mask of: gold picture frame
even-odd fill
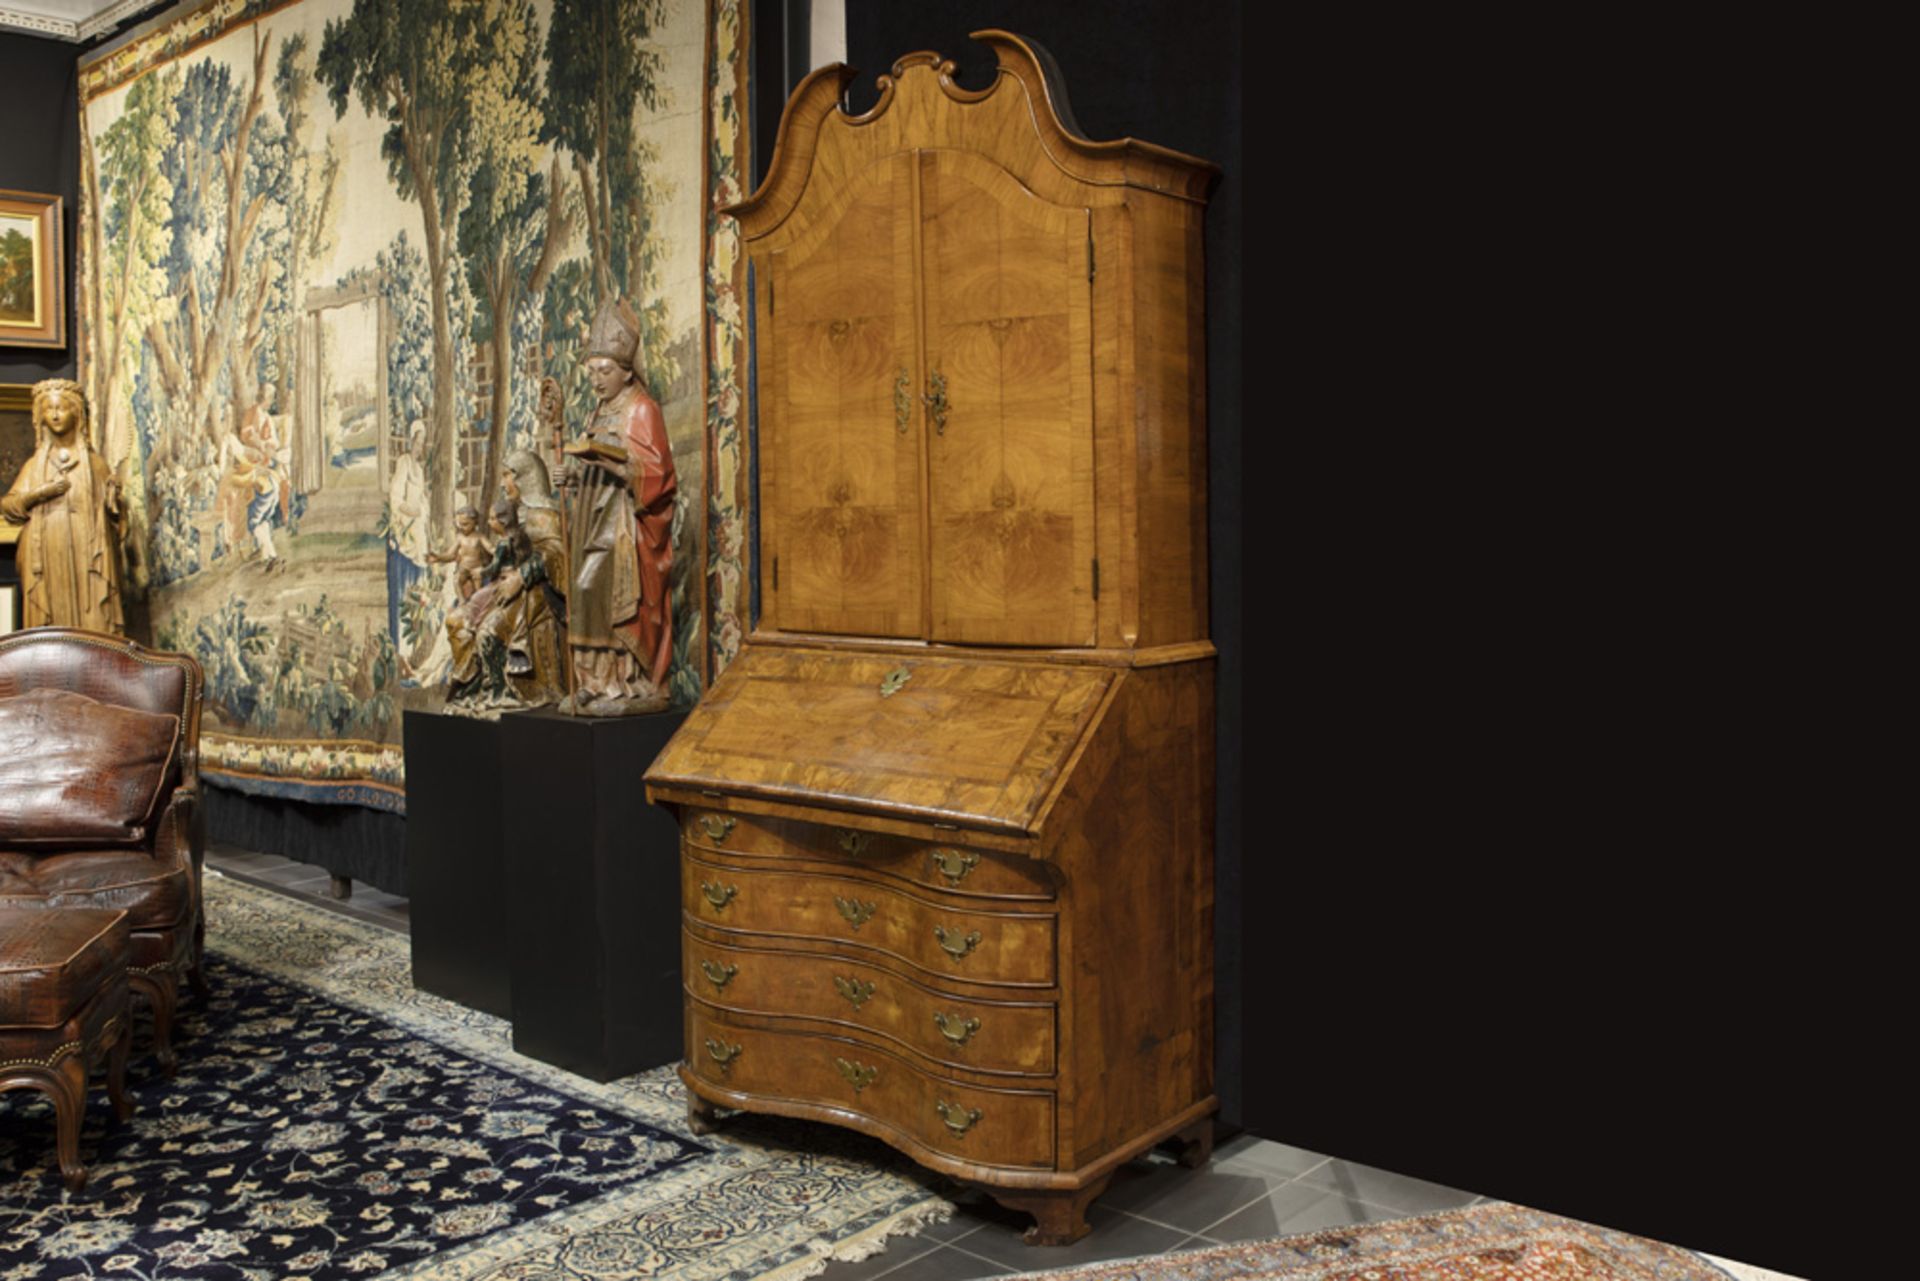
[[[0,189],[0,347],[62,348],[66,346],[66,291],[64,251],[64,206],[61,196]]]
[[[31,423],[32,387],[26,384],[0,384],[0,495],[10,490],[19,470],[31,456],[34,446],[34,435]],[[22,527],[0,516],[0,546],[17,543]]]

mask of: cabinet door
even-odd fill
[[[762,414],[763,587],[773,626],[784,631],[919,637],[923,624],[919,419],[916,390],[911,157],[903,154],[877,163],[845,184],[832,203],[787,245],[768,254],[764,359],[770,360],[771,393]]]
[[[920,153],[926,357],[930,393],[945,397],[944,426],[936,404],[929,427],[931,635],[934,640],[1011,645],[1080,646],[1094,641],[1093,559],[1095,555],[1088,210],[1045,203],[997,165],[970,153],[933,149]]]

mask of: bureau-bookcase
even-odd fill
[[[912,53],[895,64],[872,111],[855,118],[839,108],[849,68],[816,70],[789,100],[766,183],[736,207],[753,287],[759,462],[760,624],[647,774],[648,793],[681,820],[685,1080],[696,1125],[712,1124],[716,1106],[807,1117],[861,1129],[1036,1216],[1029,1240],[1063,1244],[1086,1232],[1085,1209],[1123,1161],[1168,1138],[1205,1160],[1212,1116],[1213,651],[1207,638],[1202,213],[1214,166],[1143,142],[1082,139],[1049,56],[1019,36],[985,31],[999,68],[985,89],[961,89],[938,54]]]

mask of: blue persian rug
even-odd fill
[[[507,1023],[413,990],[405,938],[209,874],[210,1001],[185,1000],[176,1033],[181,1068],[173,1080],[154,1079],[150,1059],[129,1068],[135,1118],[117,1125],[96,1087],[80,1142],[90,1181],[80,1194],[68,1194],[53,1175],[52,1107],[30,1092],[0,1095],[0,1281],[119,1276],[144,1281],[192,1277],[239,1281],[327,1281],[378,1276],[513,1281],[606,1281],[629,1276],[694,1280],[809,1275],[833,1258],[859,1258],[951,1211],[932,1180],[879,1144],[827,1127],[741,1117],[720,1134],[694,1138],[684,1127],[684,1094],[668,1068],[602,1086],[512,1054]]]

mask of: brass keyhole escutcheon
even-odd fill
[[[979,862],[979,856],[973,853],[947,848],[939,848],[930,851],[930,857],[936,869],[950,884],[958,885]]]
[[[935,1011],[932,1017],[942,1035],[956,1047],[963,1046],[974,1033],[978,1031],[981,1025],[979,1018],[967,1018],[963,1020],[958,1017]]]
[[[851,925],[856,931],[871,918],[877,907],[877,903],[846,899],[836,896],[834,901],[839,912]]]
[[[835,975],[833,979],[834,986],[840,995],[848,1001],[857,1010],[872,997],[876,986],[874,982],[845,978]]]
[[[869,837],[867,833],[850,830],[842,830],[837,841],[841,849],[850,856],[857,856],[863,853],[869,841]]]
[[[723,843],[736,824],[736,820],[730,817],[720,818],[710,815],[702,815],[699,822],[708,837],[717,844]]]
[[[971,931],[962,939],[957,930],[950,933],[943,926],[934,925],[933,932],[941,948],[957,961],[963,959],[983,939],[979,930]]]
[[[835,1062],[840,1074],[853,1085],[856,1095],[874,1081],[877,1074],[877,1067],[859,1064],[836,1056]]]
[[[721,885],[717,883],[702,881],[701,886],[704,897],[716,911],[723,911],[738,893],[737,885]]]
[[[941,1099],[937,1099],[935,1106],[944,1123],[955,1138],[964,1138],[973,1125],[979,1121],[984,1113],[978,1108],[964,1110]]]
[[[724,1076],[728,1073],[733,1063],[743,1051],[739,1044],[727,1044],[710,1037],[705,1040],[705,1046],[710,1056],[720,1069]]]
[[[701,960],[701,967],[708,979],[718,991],[723,989],[738,972],[738,967],[733,964],[720,965],[708,960]]]
[[[936,428],[937,434],[943,435],[950,406],[947,396],[947,385],[943,373],[935,369],[929,375],[930,392],[922,398],[930,409]]]
[[[899,370],[894,389],[894,404],[897,430],[904,435],[909,429],[912,410],[912,402],[909,371],[903,367]]]
[[[890,697],[906,685],[911,676],[910,670],[906,666],[901,666],[890,671],[885,675],[879,687],[879,691],[882,697]]]

